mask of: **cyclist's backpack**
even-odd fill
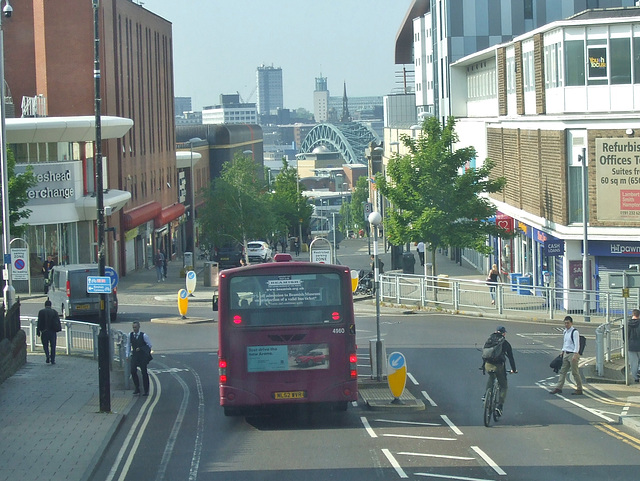
[[[579,335],[579,354],[582,356],[586,346],[586,337],[582,335]],[[573,342],[576,342],[574,341],[573,340],[573,330],[571,336]],[[575,327],[574,330],[575,332]]]
[[[504,336],[500,333],[495,332],[491,334],[485,343],[482,352],[482,357],[483,361],[488,362],[492,364],[499,364],[504,362],[503,344],[505,340]]]

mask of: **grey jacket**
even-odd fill
[[[628,351],[640,352],[640,319],[630,319],[628,322]]]

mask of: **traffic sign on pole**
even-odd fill
[[[109,277],[111,281],[111,289],[113,289],[117,286],[119,279],[118,275],[116,272],[112,267],[106,266],[105,269],[105,275]]]
[[[111,292],[111,278],[106,276],[87,276],[87,293],[110,294]]]

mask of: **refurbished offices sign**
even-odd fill
[[[596,138],[595,163],[597,221],[640,222],[640,139],[632,138]]]

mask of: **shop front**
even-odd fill
[[[594,256],[596,269],[595,274],[596,285],[599,290],[609,290],[609,280],[611,274],[621,273],[623,271],[636,271],[640,270],[640,242],[636,241],[589,241],[589,252],[591,256]]]

